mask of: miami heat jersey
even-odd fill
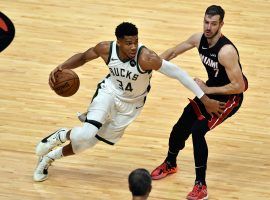
[[[210,48],[208,44],[207,39],[203,34],[201,38],[200,44],[198,49],[201,59],[202,62],[207,70],[208,78],[207,83],[206,81],[207,86],[223,86],[230,83],[230,81],[225,70],[224,66],[219,63],[218,58],[218,54],[220,50],[224,45],[229,44],[233,45],[237,52],[238,53],[237,49],[234,45],[229,39],[222,35],[214,46]],[[242,69],[241,65],[238,58],[239,65],[241,69]],[[239,58],[239,53],[238,56]]]
[[[118,47],[115,40],[110,46],[110,51],[107,63],[108,68],[109,66],[110,73],[107,77],[106,84],[118,97],[126,99],[132,99],[140,97],[146,95],[150,88],[150,80],[152,75],[152,71],[145,71],[140,68],[138,61],[139,56],[141,51],[144,47],[141,43],[140,45],[139,43],[136,55],[132,60],[123,61],[119,59],[118,52]]]

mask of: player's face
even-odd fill
[[[138,36],[124,36],[124,38],[122,39],[118,39],[117,42],[119,46],[120,52],[120,56],[122,56],[122,59],[133,59],[136,55],[137,50],[138,46]]]
[[[207,39],[211,39],[217,35],[221,30],[222,25],[223,27],[224,21],[220,22],[220,16],[218,15],[210,16],[212,15],[205,15],[204,20],[204,34]]]

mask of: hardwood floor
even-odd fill
[[[166,155],[169,135],[172,127],[177,120],[192,94],[176,81],[168,78],[155,71],[152,80],[152,88],[143,111],[137,119],[126,131],[124,136],[117,145],[111,146],[101,143],[78,156],[68,157],[55,162],[50,168],[50,176],[47,181],[40,183],[33,182],[32,177],[37,160],[34,150],[38,140],[61,127],[71,128],[80,124],[76,117],[76,112],[86,110],[98,83],[109,72],[101,59],[95,60],[76,70],[81,80],[80,90],[73,96],[69,98],[58,97],[48,86],[48,75],[53,68],[74,54],[85,50],[101,41],[114,40],[114,31],[116,26],[123,21],[129,21],[135,23],[139,29],[140,42],[159,53],[186,39],[193,33],[201,31],[205,8],[214,3],[223,6],[226,12],[223,33],[231,39],[239,50],[244,73],[248,76],[250,89],[246,92],[242,107],[234,117],[207,134],[209,157],[207,176],[209,199],[213,200],[248,199],[270,199],[270,163],[269,158],[270,130],[269,126],[270,106],[270,72],[269,68],[270,40],[269,10],[270,4],[268,0],[226,1],[212,1],[208,0],[191,2],[186,0],[158,1],[133,1],[113,0],[103,1],[93,0],[55,1],[19,0],[13,1],[1,0],[1,10],[15,23],[16,33],[14,41],[0,56],[0,105],[0,199],[114,199],[132,199],[127,184],[127,177],[130,171],[136,168],[143,167],[151,171],[162,162]],[[159,181],[153,181],[153,189],[148,200],[169,200],[184,199],[187,193],[191,190],[194,179],[194,167],[192,143],[190,138],[184,150],[178,158],[179,173]],[[207,78],[196,50],[192,50],[171,61],[183,67],[192,77]]]

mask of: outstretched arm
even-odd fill
[[[81,66],[90,61],[99,57],[102,57],[105,61],[107,56],[108,58],[109,46],[110,42],[102,42],[93,47],[92,47],[85,51],[86,52],[76,54],[71,57],[63,63],[56,67],[50,74],[49,83],[51,87],[52,87],[55,81],[55,74],[57,71],[61,71],[64,69],[73,69]]]
[[[160,55],[161,58],[166,60],[168,61],[174,58],[188,50],[193,49],[191,48],[197,47],[198,49],[198,47],[202,33],[195,33],[197,34],[193,34],[190,38],[189,37],[186,41],[182,42],[174,47],[167,50]]]
[[[210,114],[215,113],[218,117],[222,111],[224,107],[224,103],[214,100],[208,98],[201,89],[196,83],[186,72],[181,69],[176,65],[167,61],[163,60],[159,57],[152,51],[147,49],[145,49],[140,57],[139,62],[140,65],[143,70],[150,70],[152,69],[157,70],[161,73],[172,78],[176,79],[181,82],[184,86],[194,93],[203,103],[204,104],[206,109],[209,113]]]

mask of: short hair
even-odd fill
[[[116,35],[117,39],[123,39],[125,35],[126,36],[134,36],[138,35],[138,31],[137,27],[133,24],[128,22],[124,22],[120,24],[116,27],[115,33],[115,37]]]
[[[150,174],[147,170],[142,168],[138,168],[138,169],[132,171],[129,175],[128,180],[129,184],[129,188],[133,196],[144,196],[151,191],[151,187],[152,180]]]
[[[224,18],[225,13],[224,9],[220,6],[214,5],[212,5],[208,7],[205,12],[205,15],[211,15],[209,16],[219,15],[220,17],[220,22],[222,22]]]

